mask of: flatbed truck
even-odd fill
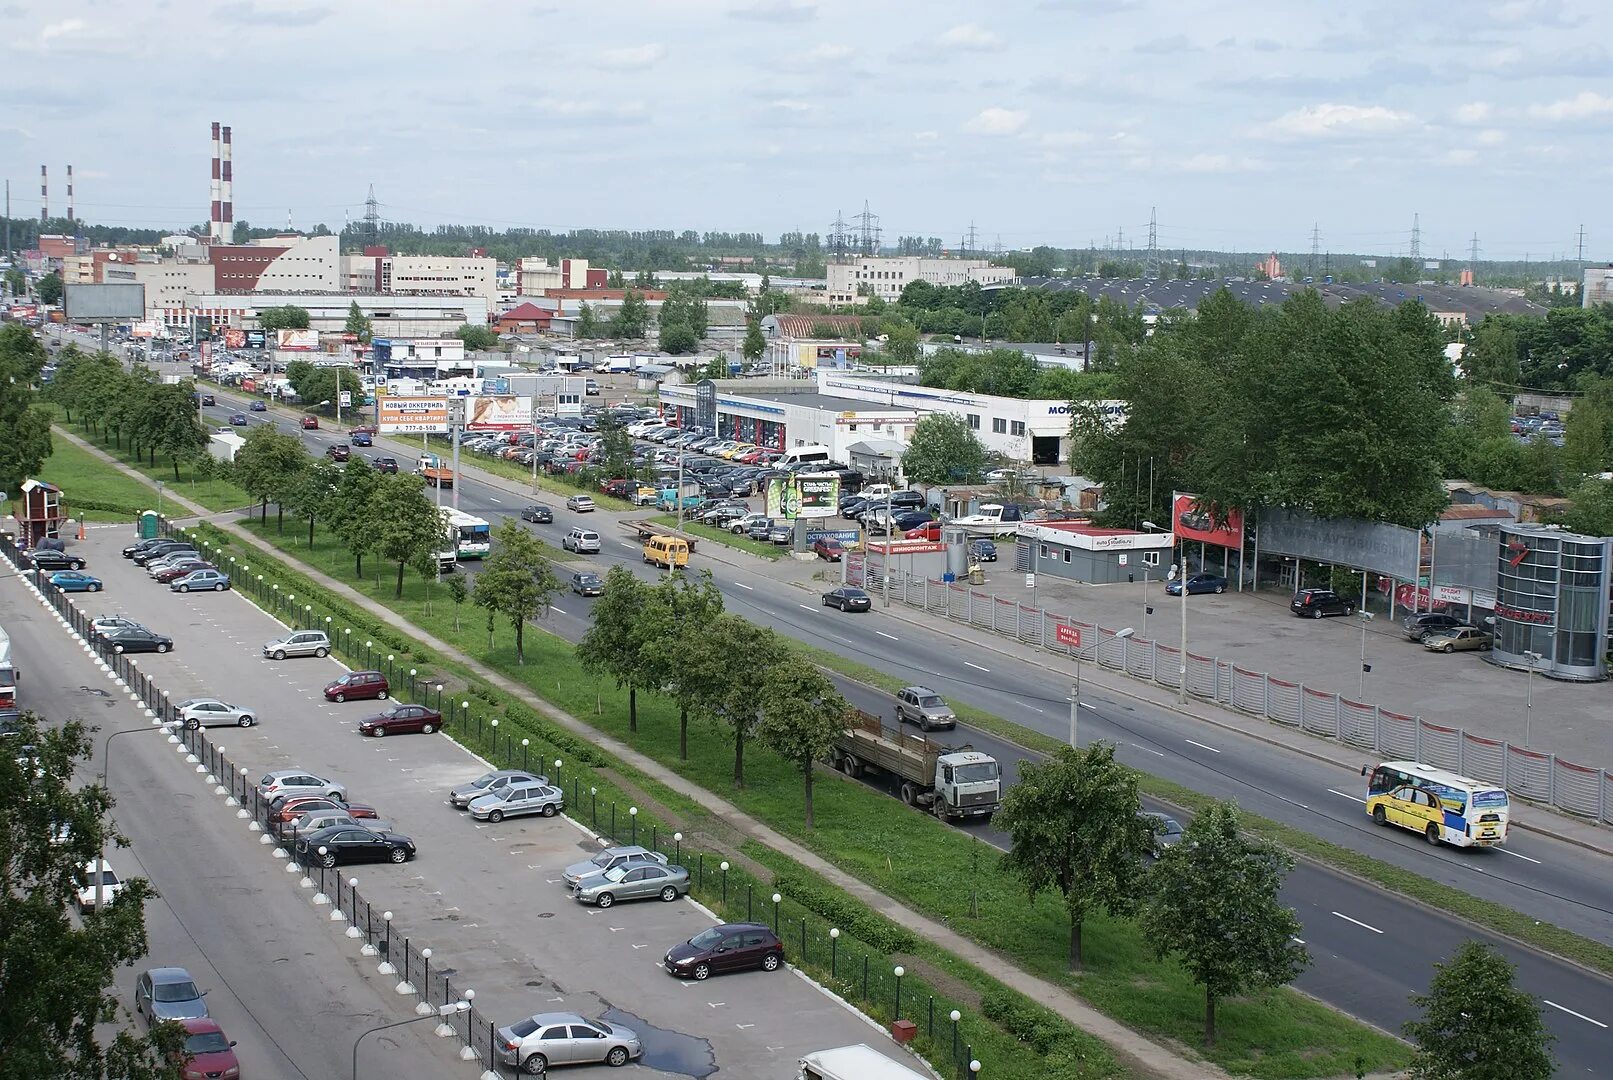
[[[855,709],[831,752],[832,765],[854,779],[871,770],[891,776],[899,783],[895,793],[908,805],[931,812],[945,821],[990,817],[1001,804],[1001,770],[998,762],[991,756],[974,750],[970,745],[949,746],[918,734],[886,730],[880,717]]]

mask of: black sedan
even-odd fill
[[[522,520],[527,522],[544,524],[553,523],[554,518],[552,509],[546,505],[538,504],[531,504],[522,509],[520,516]]]
[[[26,556],[33,568],[44,571],[81,570],[87,563],[82,557],[48,548],[43,548],[26,552]]]
[[[969,553],[977,562],[996,562],[998,558],[998,551],[994,542],[987,539],[978,539],[971,542],[969,546]]]
[[[823,593],[822,598],[824,606],[831,606],[847,612],[870,611],[872,606],[872,600],[869,594],[860,588],[850,587],[842,587]]]
[[[173,648],[173,640],[143,627],[118,627],[101,634],[101,640],[116,653],[137,653],[144,652],[167,653]]]
[[[414,858],[416,854],[415,843],[407,836],[386,830],[372,830],[350,825],[335,825],[298,838],[295,845],[298,861],[304,865],[319,865],[331,867],[344,863],[389,861],[393,863],[402,863]]]

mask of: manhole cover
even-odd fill
[[[536,915],[537,918],[553,918],[555,913],[551,912],[541,912]]]

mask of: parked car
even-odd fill
[[[823,606],[831,606],[847,612],[870,611],[872,606],[872,599],[868,593],[860,588],[846,586],[834,589],[822,594]]]
[[[267,772],[256,785],[259,798],[267,800],[300,795],[312,795],[323,796],[343,803],[347,803],[347,790],[344,784],[318,776],[305,770],[292,768]]]
[[[644,864],[636,866],[621,865],[582,879],[572,889],[572,896],[580,902],[606,909],[619,900],[644,899],[655,897],[670,903],[690,891],[689,873],[685,867],[672,865]]]
[[[592,512],[596,509],[591,496],[578,494],[569,496],[566,501],[566,508],[574,512]]]
[[[305,630],[291,632],[264,644],[262,651],[263,655],[278,660],[296,656],[325,657],[330,651],[331,645],[328,636],[322,631]]]
[[[1421,642],[1430,634],[1448,632],[1468,625],[1461,619],[1448,614],[1425,612],[1408,616],[1401,622],[1407,638],[1412,641]]]
[[[142,624],[122,615],[104,615],[92,619],[89,625],[89,637],[93,639],[104,635],[114,630],[127,628],[144,630],[148,629]]]
[[[559,788],[539,782],[529,781],[512,783],[473,798],[466,807],[473,818],[496,823],[507,817],[536,814],[552,818],[564,808],[564,792]]]
[[[164,635],[157,634],[145,628],[123,627],[103,633],[102,640],[117,654],[150,652],[167,653],[174,647],[172,639]]]
[[[377,472],[397,474],[399,467],[395,458],[389,457],[376,457],[371,460],[371,465]]]
[[[817,557],[832,562],[838,562],[842,560],[845,550],[841,542],[831,537],[821,537],[813,543],[813,550]]]
[[[51,572],[69,570],[75,571],[82,570],[86,564],[85,558],[48,548],[37,548],[24,553],[32,569]]]
[[[181,1075],[187,1078],[238,1078],[240,1074],[239,1062],[233,1048],[237,1043],[227,1038],[218,1023],[209,1017],[185,1019],[178,1021],[185,1035],[179,1057],[182,1068]]]
[[[243,426],[247,424],[247,418],[245,414],[241,413],[232,413],[229,418],[229,424],[233,426]]]
[[[780,546],[790,544],[794,535],[794,525],[790,523],[776,523],[767,530],[766,541]]]
[[[305,430],[315,430],[319,429],[319,422],[317,416],[305,415],[301,420],[301,428]]]
[[[174,719],[193,729],[212,726],[230,726],[251,727],[257,722],[253,710],[214,698],[189,698],[174,705]]]
[[[153,564],[153,568],[147,571],[154,580],[161,584],[168,584],[197,570],[206,569],[214,569],[213,565],[200,558],[187,557],[173,563]]]
[[[180,967],[160,967],[146,970],[138,977],[135,992],[136,1013],[144,1017],[149,1027],[161,1021],[203,1018],[209,1016],[204,997],[206,992],[199,989],[187,970]]]
[[[106,859],[88,861],[75,876],[75,902],[81,913],[95,910],[100,896],[104,892],[108,904],[117,898],[123,888],[123,883]]]
[[[519,517],[524,521],[532,523],[546,524],[553,523],[554,519],[552,508],[541,504],[534,504],[524,507]]]
[[[417,853],[414,841],[399,833],[346,826],[334,826],[298,837],[295,844],[298,861],[305,865],[335,866],[343,863],[388,861],[400,864],[414,858]]]
[[[466,809],[475,798],[497,792],[511,785],[528,783],[540,785],[547,785],[547,778],[521,770],[505,769],[487,773],[468,783],[451,789],[449,795],[449,803],[457,809]]]
[[[349,442],[352,447],[373,447],[373,438],[370,433],[362,431],[354,431],[349,433]]]
[[[765,530],[771,527],[771,520],[765,513],[749,513],[727,527],[732,534],[751,536],[754,528],[760,527],[765,537]]]
[[[263,412],[267,411],[267,404],[261,400],[255,400],[249,403],[249,411],[256,412]]]
[[[323,692],[327,701],[342,702],[349,700],[386,699],[389,694],[389,684],[385,675],[378,671],[367,670],[363,671],[350,671],[325,686]]]
[[[167,571],[184,567],[197,568],[202,564],[209,565],[195,549],[186,548],[169,552],[163,555],[147,559],[143,568],[152,579],[158,579],[160,575]]]
[[[898,691],[896,695],[896,716],[898,723],[915,723],[925,732],[938,728],[953,729],[956,725],[956,717],[952,709],[939,694],[924,686],[911,686]]]
[[[1141,812],[1138,816],[1148,823],[1154,835],[1153,845],[1150,857],[1157,859],[1165,850],[1178,844],[1183,836],[1183,828],[1176,820],[1162,813],[1156,812]]]
[[[64,592],[97,592],[103,590],[104,584],[100,579],[78,571],[57,571],[47,579],[52,586]]]
[[[596,573],[584,571],[571,574],[570,587],[573,593],[586,597],[603,595],[603,579]]]
[[[144,552],[160,544],[172,543],[169,539],[164,537],[150,537],[138,541],[134,544],[125,546],[121,552],[123,558],[131,559],[136,555]]]
[[[379,737],[388,735],[413,733],[430,734],[441,728],[442,720],[440,712],[422,705],[398,703],[379,714],[361,721],[358,726],[359,733],[364,736]]]
[[[138,566],[147,567],[150,563],[175,553],[187,552],[194,556],[199,554],[191,541],[164,539],[137,550],[129,557]]]
[[[1188,577],[1186,581],[1187,593],[1191,595],[1208,593],[1219,594],[1224,593],[1228,585],[1228,579],[1222,575],[1212,573],[1202,572]],[[1165,590],[1168,595],[1181,596],[1182,584],[1178,579],[1166,582]]]
[[[618,1068],[642,1056],[643,1046],[637,1034],[623,1026],[588,1020],[575,1013],[542,1013],[496,1030],[495,1048],[504,1064],[530,1075],[543,1075],[550,1065],[602,1063]]]
[[[1354,614],[1355,604],[1342,598],[1335,591],[1328,589],[1313,588],[1302,590],[1294,595],[1290,604],[1290,609],[1295,616],[1319,619],[1328,616],[1349,616]]]
[[[715,926],[668,950],[663,959],[666,970],[674,976],[702,981],[715,974],[752,968],[773,971],[781,967],[784,957],[784,946],[770,927],[752,923],[734,923]]]
[[[995,543],[988,539],[978,539],[970,542],[968,550],[971,558],[978,562],[996,562],[998,558],[998,552]]]
[[[328,807],[313,808],[299,807],[289,820],[289,827],[281,830],[283,837],[293,838],[314,833],[330,827],[343,826],[385,831],[391,828],[390,824],[382,821],[376,816],[359,816],[354,814],[351,808],[337,805]]]
[[[184,593],[192,591],[227,591],[231,586],[231,580],[228,575],[214,568],[205,567],[194,569],[171,582],[169,586],[172,591]]]
[[[1426,635],[1422,643],[1428,650],[1446,653],[1451,653],[1455,651],[1482,651],[1492,648],[1492,636],[1487,632],[1474,627],[1465,626]]]
[[[564,870],[562,878],[568,889],[573,888],[586,878],[602,874],[613,867],[657,864],[666,865],[668,860],[663,854],[635,845],[625,845],[603,849],[588,860],[570,865]]]
[[[304,827],[304,819],[313,814],[339,811],[364,822],[365,827],[379,826],[379,816],[375,808],[362,804],[347,804],[338,799],[320,795],[302,795],[278,798],[270,802],[269,825],[279,839],[290,839],[301,833],[311,831]]]
[[[325,456],[335,462],[347,462],[351,457],[351,445],[344,443],[332,445],[326,449]]]
[[[598,533],[591,530],[579,528],[571,528],[562,540],[563,549],[580,554],[585,553],[599,553],[601,549],[601,541]]]

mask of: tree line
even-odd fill
[[[0,327],[0,386],[7,388],[0,396],[0,497],[13,498],[25,480],[36,476],[52,450],[49,414],[37,406],[39,381],[47,359],[45,347],[22,323],[9,322]]]
[[[68,419],[111,439],[120,450],[126,442],[131,453],[155,465],[159,455],[170,460],[177,483],[181,464],[206,458],[210,437],[202,422],[195,383],[188,378],[172,383],[161,382],[154,370],[138,364],[126,371],[120,361],[107,353],[87,354],[70,345],[60,351],[56,373],[43,390],[44,399],[62,407]]]

